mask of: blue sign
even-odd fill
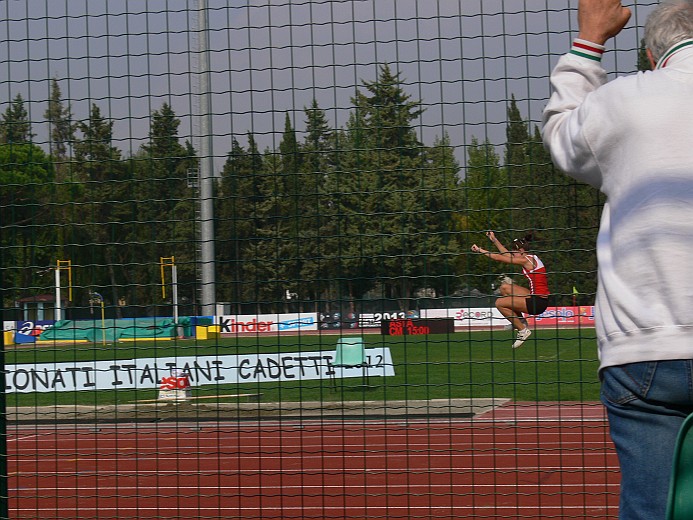
[[[14,341],[17,344],[35,343],[37,339],[44,330],[54,325],[55,321],[51,320],[40,320],[36,321],[18,321]]]

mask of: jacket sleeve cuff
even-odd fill
[[[570,52],[572,54],[598,62],[601,62],[602,56],[605,51],[605,47],[602,45],[593,43],[583,39],[576,38],[573,42]]]

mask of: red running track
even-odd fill
[[[10,509],[12,518],[128,519],[172,518],[203,519],[351,519],[355,518],[418,519],[600,519],[617,518],[618,468],[600,404],[523,404],[507,406],[473,419],[448,418],[369,420],[323,420],[240,422],[35,426],[14,426],[9,433]]]

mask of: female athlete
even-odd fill
[[[548,306],[548,298],[550,294],[548,286],[546,268],[538,256],[528,253],[528,246],[534,237],[530,233],[523,238],[513,240],[512,250],[508,250],[496,237],[492,230],[485,234],[497,248],[500,253],[494,253],[484,249],[475,244],[471,248],[473,252],[477,252],[499,262],[521,266],[523,274],[529,282],[530,289],[511,283],[503,282],[499,288],[501,296],[496,300],[495,304],[498,309],[517,331],[517,338],[511,347],[518,348],[527,340],[531,333],[523,314],[538,315],[545,311]]]

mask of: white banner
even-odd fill
[[[6,365],[6,393],[15,393],[131,389],[153,389],[158,388],[162,378],[170,376],[173,370],[188,376],[193,387],[202,385],[315,380],[319,379],[360,377],[364,375],[362,368],[342,368],[333,366],[334,351],[194,357],[145,358],[132,360]],[[369,364],[367,375],[371,377],[395,376],[390,348],[366,348]]]
[[[455,319],[455,327],[480,327],[501,326],[507,324],[508,322],[496,307],[491,308],[472,308],[450,309],[423,309],[419,312],[422,318],[429,318],[452,317]]]

